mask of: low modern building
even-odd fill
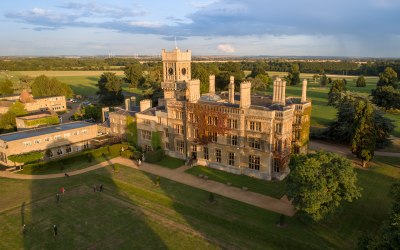
[[[0,164],[8,166],[12,166],[15,164],[6,158],[11,155],[22,154],[37,151],[44,151],[47,159],[65,156],[66,155],[81,151],[92,146],[91,141],[98,136],[98,129],[97,124],[80,121],[52,126],[0,135]]]
[[[57,114],[53,111],[40,111],[42,112],[37,112],[31,113],[27,115],[16,117],[16,126],[18,131],[20,131],[39,127],[53,125],[58,124],[60,123],[60,119]]]
[[[57,112],[61,112],[67,109],[65,96],[55,96],[35,98],[28,92],[24,89],[19,96],[11,96],[2,98],[0,102],[0,114],[3,114],[7,112],[11,105],[17,101],[23,103],[27,112],[44,111],[49,110]]]

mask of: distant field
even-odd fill
[[[101,74],[107,71],[14,71],[0,74],[0,79],[6,77],[17,80],[18,75],[27,75],[32,77],[36,77],[40,75],[45,75],[49,77],[55,77],[61,81],[71,86],[75,94],[87,96],[92,96],[96,94],[97,89],[96,85],[98,81]],[[111,71],[119,76],[123,76],[124,75],[123,71]]]

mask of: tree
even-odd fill
[[[135,88],[139,86],[141,82],[145,82],[145,78],[143,76],[142,66],[139,62],[135,62],[125,67],[124,71],[125,77],[125,81],[129,83],[131,88]]]
[[[393,86],[377,86],[376,90],[372,90],[372,97],[373,95],[372,101],[377,105],[387,110],[388,109],[400,109],[400,90],[394,89]]]
[[[0,95],[8,95],[13,94],[14,90],[13,89],[13,82],[11,80],[7,79],[3,80],[5,81],[0,81]]]
[[[359,98],[363,99],[371,105],[370,101],[363,97],[356,94],[347,93],[341,100],[338,106],[337,120],[331,123],[328,129],[325,133],[325,136],[337,142],[351,143],[353,137],[355,132],[355,125],[359,119],[364,119],[363,117],[356,113],[356,103]],[[394,126],[391,120],[383,116],[383,113],[379,110],[374,108],[373,117],[374,117],[373,122],[374,126],[373,128],[375,132],[377,146],[380,147],[388,143],[388,139],[390,134],[393,130]]]
[[[11,105],[9,109],[5,114],[1,115],[0,120],[0,129],[5,130],[11,130],[15,128],[16,127],[16,123],[15,118],[18,116],[24,115],[28,113],[25,110],[24,104],[18,101],[15,102],[15,103]]]
[[[202,94],[205,93],[207,93],[209,90],[209,75],[210,75],[208,71],[203,65],[202,63],[193,63],[191,67],[192,75],[194,79],[199,79],[200,81],[200,90]]]
[[[342,80],[335,80],[332,84],[330,90],[328,94],[328,105],[332,105],[333,106],[338,105],[339,102],[344,92],[345,90],[346,92],[345,82]]]
[[[252,90],[266,91],[272,83],[272,79],[267,75],[269,74],[259,74],[254,78],[253,78],[249,80],[253,83],[252,84],[251,86]]]
[[[300,83],[300,74],[299,65],[297,64],[293,64],[286,78],[287,82],[288,80],[289,85],[296,85]]]
[[[362,75],[358,77],[356,83],[356,87],[364,87],[366,86],[366,82],[364,76]]]
[[[377,136],[375,131],[374,114],[374,108],[371,102],[364,98],[356,98],[354,105],[355,116],[352,128],[354,132],[351,139],[351,150],[354,155],[361,160],[363,167],[366,167],[367,163],[373,158],[376,145]]]
[[[324,74],[322,74],[320,78],[320,86],[324,87],[325,86],[329,83],[329,81],[328,77]]]
[[[393,86],[396,90],[398,87],[398,77],[396,71],[395,71],[390,67],[386,67],[384,71],[384,72],[379,74],[379,79],[377,83],[377,86]]]
[[[314,154],[299,155],[294,156],[290,164],[291,171],[287,179],[286,188],[287,195],[289,199],[295,207],[297,209],[308,216],[316,222],[335,212],[345,201],[350,202],[361,197],[361,190],[357,184],[357,177],[350,161],[343,157],[332,153],[324,152],[318,152]]]
[[[369,235],[364,235],[359,239],[358,246],[359,249],[400,249],[400,183],[396,183],[391,186],[390,194],[393,199],[392,209],[389,220],[385,221],[382,226],[380,230],[376,233]]]
[[[87,105],[89,106],[82,107],[81,112],[84,119],[92,119],[96,121],[100,121],[102,117],[102,110],[101,106],[97,105]]]
[[[98,95],[101,103],[107,106],[114,106],[119,105],[124,102],[123,101],[124,98],[122,94],[121,79],[114,73],[110,72],[106,72],[101,75],[97,85],[99,89],[96,94]]]
[[[39,160],[43,158],[45,154],[43,151],[33,151],[35,152],[23,153],[25,154],[10,155],[6,158],[9,158],[7,159],[13,162],[20,163],[24,164],[34,162]]]
[[[258,75],[265,75],[266,73],[264,68],[260,63],[256,63],[253,67],[249,76],[253,78],[254,78]]]
[[[41,76],[36,77],[33,82],[31,86],[32,95],[35,97],[56,96],[63,96],[70,97],[74,94],[72,90],[67,84],[60,82],[57,78],[53,77],[54,78],[48,78],[48,77],[44,75],[39,75]]]

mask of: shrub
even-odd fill
[[[145,158],[146,162],[153,163],[160,161],[164,158],[165,154],[164,150],[160,149],[159,150],[147,152],[145,154]]]

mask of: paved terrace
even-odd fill
[[[170,169],[152,164],[147,163],[143,163],[139,167],[134,160],[118,157],[107,161],[102,162],[84,169],[73,171],[67,173],[71,176],[77,175],[91,171],[116,163],[156,175],[181,183],[226,197],[236,200],[264,209],[289,216],[293,216],[296,212],[294,208],[286,198],[285,196],[279,199],[257,193],[242,190],[236,187],[230,186],[210,180],[206,180],[184,172],[190,167],[185,166],[175,169]],[[58,178],[65,178],[64,173],[43,175],[24,175],[1,171],[0,173],[0,177],[18,179],[32,179],[36,180]]]

